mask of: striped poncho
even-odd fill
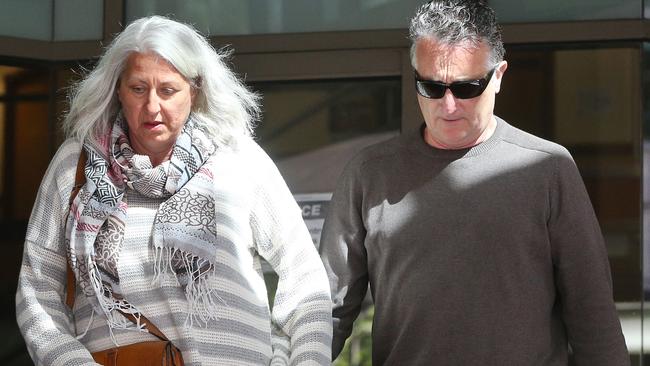
[[[206,321],[191,321],[184,289],[187,280],[180,276],[160,276],[154,281],[154,253],[151,243],[153,224],[161,200],[145,197],[132,190],[125,192],[129,203],[124,241],[118,268],[122,294],[153,322],[182,350],[186,365],[330,365],[331,307],[327,278],[296,204],[272,161],[252,140],[245,138],[232,149],[219,149],[213,158],[213,170],[219,177],[215,179],[215,199],[218,215],[217,229],[224,242],[217,250],[218,270],[210,285],[215,292],[216,315]],[[85,296],[78,291],[74,310],[70,311],[64,304],[66,263],[64,228],[70,194],[81,145],[69,139],[61,147],[53,159],[43,180],[29,224],[16,298],[18,324],[32,358],[37,365],[94,365],[90,352],[115,346],[104,317],[95,312]],[[266,259],[278,275],[278,285],[271,313],[259,258]],[[129,330],[113,329],[113,336],[120,345],[157,339],[148,333]]]

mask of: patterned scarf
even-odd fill
[[[204,132],[195,126],[195,122],[190,116],[176,142],[171,159],[153,168],[148,157],[135,154],[129,142],[126,124],[120,115],[114,124],[110,137],[100,141],[99,149],[84,143],[87,159],[85,170],[86,181],[72,203],[66,227],[66,238],[70,263],[80,287],[96,311],[105,314],[110,328],[128,329],[141,328],[138,310],[121,296],[120,281],[117,270],[122,246],[128,205],[125,194],[127,187],[149,197],[166,199],[157,210],[152,239],[155,256],[154,272],[157,278],[164,273],[188,276],[188,281],[185,290],[190,307],[188,311],[189,317],[197,316],[204,321],[214,318],[213,298],[219,296],[207,287],[207,277],[214,274],[216,230],[213,175],[208,159],[217,149]],[[118,311],[134,314],[139,321],[136,327]]]

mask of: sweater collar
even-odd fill
[[[495,116],[497,124],[495,131],[488,139],[477,145],[468,148],[458,149],[441,149],[430,146],[424,140],[423,136],[425,125],[423,122],[417,130],[406,134],[404,141],[410,147],[415,149],[419,152],[431,157],[452,160],[477,156],[492,149],[501,142],[505,132],[507,123],[499,117]]]

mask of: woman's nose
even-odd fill
[[[147,98],[146,109],[149,114],[156,114],[160,112],[160,98],[159,98],[155,89],[152,89],[149,93]]]

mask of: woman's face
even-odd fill
[[[194,92],[189,83],[175,68],[162,58],[152,53],[134,53],[129,56],[126,67],[120,78],[118,90],[118,96],[121,103],[123,113],[128,125],[130,142],[135,152],[142,155],[148,155],[154,167],[169,158],[176,141],[190,113],[194,96]]]

